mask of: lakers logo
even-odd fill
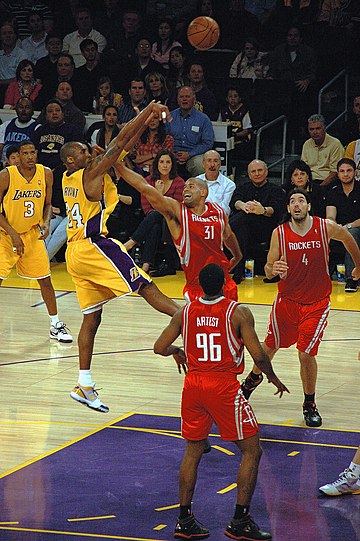
[[[130,270],[130,274],[131,282],[133,282],[141,275],[136,267],[132,267]]]

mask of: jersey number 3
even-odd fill
[[[221,333],[212,333],[208,334],[204,333],[196,333],[196,344],[197,348],[202,350],[203,356],[198,358],[199,361],[205,362],[209,360],[213,362],[217,362],[221,361],[221,345],[215,343],[216,338],[221,337]]]

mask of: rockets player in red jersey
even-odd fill
[[[309,215],[310,201],[308,193],[299,188],[291,191],[288,196],[288,221],[278,226],[273,232],[265,270],[267,279],[279,275],[278,294],[273,304],[267,334],[265,340],[264,348],[271,360],[279,348],[287,348],[294,344],[297,345],[304,396],[303,413],[306,425],[312,427],[322,426],[322,419],[315,404],[315,395],[317,375],[317,363],[315,357],[325,329],[330,308],[331,281],[328,270],[329,239],[334,239],[342,242],[354,261],[355,267],[351,273],[355,281],[360,277],[360,251],[354,239],[346,229],[332,221]],[[255,366],[242,385],[244,395],[248,398],[251,393],[262,380],[261,371]]]
[[[226,297],[237,300],[237,287],[228,272],[237,265],[242,256],[237,240],[229,225],[225,211],[216,203],[205,202],[208,192],[206,181],[196,178],[191,178],[186,181],[183,193],[183,203],[162,195],[158,190],[147,183],[144,178],[128,168],[122,162],[117,165],[117,171],[127,182],[144,195],[154,209],[164,216],[180,258],[181,264],[185,274],[186,282],[184,289],[184,295],[188,302],[202,295],[202,291],[198,279],[199,270],[206,264],[215,263],[223,268],[225,275],[224,293]],[[223,243],[228,248],[233,257],[229,262],[223,251]]]
[[[182,397],[182,435],[186,440],[186,449],[180,470],[179,483],[180,515],[175,528],[174,537],[182,539],[202,539],[209,536],[209,530],[198,523],[191,511],[191,502],[195,487],[198,466],[213,422],[217,424],[222,440],[234,442],[243,455],[237,478],[237,500],[234,516],[224,534],[233,539],[271,539],[271,535],[260,531],[249,514],[250,501],[255,488],[259,462],[262,453],[259,441],[259,428],[251,406],[244,397],[236,375],[244,371],[244,345],[259,369],[267,375],[269,382],[274,384],[280,397],[288,390],[273,372],[270,360],[261,345],[254,328],[254,319],[249,309],[223,296],[224,273],[221,267],[210,263],[199,272],[199,279],[203,293],[201,297],[191,302],[177,312],[154,345],[154,352],[164,356],[174,355],[180,373],[182,367],[186,374]],[[172,345],[181,332],[185,349]]]

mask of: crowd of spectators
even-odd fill
[[[59,159],[60,147],[67,141],[75,139],[105,148],[122,127],[153,99],[168,105],[174,120],[165,127],[158,118],[153,119],[128,158],[128,165],[140,172],[158,187],[167,188],[192,176],[201,176],[209,185],[209,198],[224,206],[246,258],[267,251],[271,233],[285,211],[283,195],[294,186],[303,186],[313,198],[312,212],[325,217],[327,210],[327,197],[336,185],[341,192],[338,163],[344,157],[354,161],[354,190],[360,175],[360,96],[350,87],[354,99],[352,115],[332,134],[327,133],[324,117],[314,114],[317,108],[316,97],[320,85],[346,66],[354,76],[358,68],[360,2],[352,0],[346,2],[322,0],[270,0],[263,2],[252,0],[164,0],[160,2],[149,0],[69,0],[59,3],[52,0],[1,0],[0,5],[0,107],[13,110],[17,117],[0,125],[0,147],[3,165],[7,164],[7,149],[25,138],[33,139],[38,151],[38,161],[55,170],[54,232],[61,223],[63,243],[65,218],[60,189],[62,166]],[[290,166],[284,187],[275,186],[268,178],[268,169],[264,162],[254,160],[253,130],[256,107],[251,102],[254,85],[262,90],[256,104],[268,103],[271,88],[280,95],[278,112],[288,115],[290,137],[301,137],[301,158]],[[136,244],[145,247],[145,258],[141,260],[146,270],[155,265],[153,246],[157,247],[164,234],[162,222],[147,208],[145,226],[138,232],[144,210],[135,194],[125,193],[127,189],[112,170],[113,180],[118,184],[119,204],[126,207],[125,213],[138,216],[130,229],[122,223],[121,234],[137,239]],[[214,136],[212,121],[230,121],[238,155],[248,164],[249,182],[237,186],[220,172],[221,157],[213,148]],[[212,16],[221,26],[217,54],[200,55],[188,42],[186,32],[189,21],[200,15]],[[102,115],[103,120],[92,125],[86,134],[86,115],[90,113]],[[237,282],[243,278],[243,263],[234,271]],[[171,172],[165,172],[164,161],[171,161]],[[337,219],[332,209],[330,219]],[[351,217],[356,219],[354,208]]]

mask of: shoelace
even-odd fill
[[[58,332],[63,333],[69,334],[70,333],[70,329],[67,327],[65,323],[63,323],[58,327],[54,327],[56,328]]]

